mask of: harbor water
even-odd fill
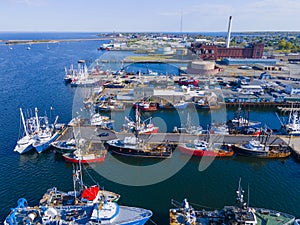
[[[58,114],[60,123],[68,123],[72,118],[73,99],[77,89],[65,85],[63,79],[65,74],[64,67],[68,67],[72,64],[77,68],[77,61],[81,59],[93,62],[107,53],[96,50],[104,41],[97,41],[45,43],[31,45],[31,49],[27,51],[27,44],[13,45],[11,50],[5,43],[0,43],[0,122],[1,126],[0,133],[0,222],[4,220],[11,208],[16,206],[17,200],[22,197],[26,198],[30,205],[36,205],[47,189],[56,186],[59,190],[72,190],[72,165],[65,162],[62,157],[51,149],[39,155],[33,151],[23,155],[12,152],[20,133],[20,122],[19,107],[23,108],[28,113],[36,107],[41,115],[46,112],[51,121]],[[132,174],[127,175],[129,180],[135,177],[145,180],[154,178],[142,173],[141,168],[149,164],[149,159],[136,159],[120,157],[109,155],[103,163],[86,167],[83,171],[84,179],[87,184],[97,183],[108,190],[116,192],[121,195],[119,202],[123,205],[142,207],[153,210],[153,216],[147,224],[155,223],[161,225],[168,224],[168,209],[172,208],[171,199],[179,201],[186,197],[196,207],[221,208],[225,205],[231,205],[235,203],[235,193],[240,176],[245,190],[249,189],[249,195],[245,193],[251,206],[268,208],[292,214],[300,218],[300,163],[291,158],[276,160],[259,159],[236,156],[232,158],[216,159],[205,169],[199,167],[203,161],[199,158],[190,158],[179,170],[177,165],[186,161],[185,157],[176,151],[171,159],[166,159],[166,167],[170,169],[174,168],[174,175],[167,177],[159,182],[143,186],[129,185],[120,182],[116,182],[114,169],[120,161],[136,168]],[[171,131],[173,127],[186,123],[186,112],[161,110],[147,115],[153,117],[153,122],[159,124],[161,131]],[[94,38],[96,34],[58,33],[45,33],[41,34],[29,33],[24,34],[4,33],[1,39],[33,39]],[[269,110],[251,109],[250,119],[261,121],[272,129],[280,128],[280,123],[274,112]],[[198,118],[194,121],[199,121],[205,127],[212,118],[211,111],[197,111]],[[111,114],[115,121],[115,126],[117,130],[121,129],[124,112],[119,112],[115,115]],[[232,118],[234,110],[229,108],[226,112],[226,118]],[[101,171],[112,171],[112,177],[102,175]],[[111,59],[122,57],[122,51],[114,54]],[[151,160],[154,165],[161,161]],[[178,114],[183,120],[178,123]]]

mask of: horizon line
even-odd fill
[[[58,31],[50,30],[38,31],[18,30],[12,31],[14,30],[8,31],[1,31],[0,29],[0,33],[47,33],[101,33],[99,34],[104,33],[176,33],[180,34],[193,33],[227,33],[227,31]],[[278,32],[293,32],[300,33],[300,30],[274,30],[262,31],[258,30],[254,31],[255,30],[250,30],[248,31],[233,31],[230,33],[259,33]]]

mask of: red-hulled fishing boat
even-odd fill
[[[231,145],[229,145],[218,143],[214,143],[210,148],[208,142],[205,141],[195,140],[194,143],[190,143],[180,144],[178,147],[179,149],[182,153],[191,155],[195,156],[206,157],[206,156],[213,157],[228,157],[233,156],[234,152],[231,148]]]

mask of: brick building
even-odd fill
[[[192,43],[191,48],[190,50],[200,57],[199,58],[206,60],[216,60],[226,58],[262,58],[264,49],[264,44],[262,43],[256,43],[249,47],[232,47],[230,48],[222,47],[215,45],[207,45],[203,43]]]

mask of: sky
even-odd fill
[[[0,0],[0,32],[7,31],[14,31],[45,32],[49,31],[58,32],[68,32],[72,31],[87,32],[222,32],[227,31],[229,16],[233,16],[232,23],[232,32],[259,31],[300,31],[300,0],[147,0],[61,0]]]

